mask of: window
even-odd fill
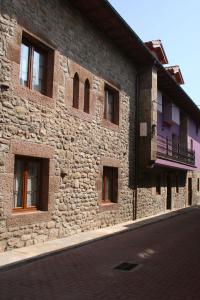
[[[193,139],[191,139],[190,142],[190,150],[193,150]]]
[[[84,89],[84,112],[89,113],[90,105],[90,84],[88,78],[85,82]]]
[[[179,193],[179,177],[177,173],[175,176],[176,192],[177,193]]]
[[[24,157],[15,157],[14,184],[14,190],[13,209],[16,210],[45,209],[45,205],[44,201],[47,196],[48,185],[48,181],[45,180],[48,178],[48,163],[47,165],[48,160],[36,158]],[[43,199],[40,198],[43,197]]]
[[[197,190],[199,193],[200,189],[200,179],[198,177],[197,182]]]
[[[53,56],[53,51],[41,43],[30,37],[24,34],[22,40],[21,48],[20,69],[20,84],[29,88],[30,89],[34,90],[46,95],[51,96],[52,91],[53,73],[53,68],[52,70],[53,62],[52,64]]]
[[[159,173],[156,178],[156,193],[157,195],[161,195],[161,176]]]
[[[110,87],[106,86],[105,89],[105,93],[104,112],[104,118],[112,123],[117,124],[118,126],[119,122],[119,92]]]
[[[158,112],[162,113],[163,109],[162,108],[162,94],[159,90],[158,90],[157,94],[158,92],[157,97],[157,108]]]
[[[73,80],[73,107],[77,109],[79,108],[79,77],[77,73],[75,73]]]
[[[200,134],[199,133],[199,125],[200,124],[196,123],[196,135]]]
[[[103,167],[103,171],[102,186],[102,202],[106,203],[110,203],[111,202],[116,203],[117,201],[118,182],[118,170],[117,168],[109,167]]]

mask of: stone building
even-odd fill
[[[115,224],[136,218],[166,211],[166,183],[162,177],[162,187],[156,188],[160,180],[148,180],[150,171],[154,179],[160,171],[156,164],[160,166],[157,143],[158,111],[157,99],[160,91],[175,102],[186,113],[190,110],[189,118],[195,127],[200,115],[199,110],[176,82],[171,71],[164,68],[161,59],[146,45],[138,37],[122,19],[106,0],[88,0],[85,6],[84,1],[56,0],[42,1],[32,0],[2,0],[1,4],[0,17],[0,206],[0,252],[74,234],[80,232]],[[180,179],[180,194],[171,209],[177,209],[186,206],[184,192],[187,187],[186,181]],[[193,171],[198,170],[192,149],[188,168],[184,169],[184,176],[198,176]],[[183,122],[184,142],[188,136],[187,115]],[[179,153],[172,157],[165,157],[172,169],[171,162]],[[198,203],[198,191],[193,199]],[[156,197],[155,190],[163,193]],[[195,139],[194,147],[199,146]],[[199,178],[198,182],[196,190],[199,189]]]

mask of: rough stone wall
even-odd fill
[[[0,82],[1,86],[0,97],[0,251],[10,250],[17,247],[21,247],[48,240],[129,220],[133,218],[133,192],[130,186],[129,170],[133,168],[134,152],[129,141],[133,141],[134,117],[133,105],[129,102],[134,103],[135,87],[135,69],[128,59],[109,41],[67,5],[62,6],[60,1],[48,0],[48,7],[45,1],[20,0],[14,1],[6,0],[2,3],[0,18]],[[45,153],[46,147],[50,147],[46,154],[50,161],[50,190],[51,206],[48,212],[37,212],[17,215],[12,213],[12,202],[14,167],[14,158],[16,154],[31,155],[42,157]],[[19,64],[22,27],[46,42],[56,49],[55,53],[53,95],[52,99],[30,90],[19,85]],[[119,167],[119,192],[117,205],[102,207],[99,202],[102,158],[115,162]],[[104,85],[105,81],[118,87],[120,95],[120,126],[107,124],[103,120]],[[72,108],[72,79],[76,70],[80,77],[80,95],[82,100],[84,79],[89,78],[91,85],[91,114],[83,113],[81,101],[80,111]]]
[[[167,211],[167,172],[170,173],[171,183],[171,209],[175,210],[183,208],[187,206],[187,173],[183,171],[178,173],[179,183],[179,187],[177,192],[176,187],[176,181],[175,176],[177,175],[177,171],[170,169],[161,168],[159,169],[154,169],[148,172],[143,174],[143,178],[140,182],[138,190],[137,215],[138,218],[141,218],[158,214],[163,213]],[[161,174],[161,191],[160,195],[156,195],[156,186],[157,174]]]
[[[198,180],[197,182],[198,178],[200,181],[200,172],[196,171],[192,171],[194,172],[188,172],[186,182],[186,192],[185,196],[186,200],[186,203],[188,203],[188,178],[192,178],[192,205],[199,205],[200,203],[200,189],[198,192]]]

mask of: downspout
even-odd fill
[[[138,71],[136,76],[135,83],[135,131],[134,148],[135,152],[134,161],[134,193],[133,198],[134,196],[133,203],[133,219],[136,220],[137,218],[137,211],[138,193],[138,180],[139,162],[139,143],[138,145],[139,139],[139,90],[140,78],[139,73]]]

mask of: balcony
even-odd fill
[[[158,135],[157,138],[157,157],[166,159],[174,161],[183,163],[185,164],[194,166],[195,164],[195,152],[194,150],[190,150],[185,147],[183,147],[178,143],[173,143],[172,140],[169,139],[165,137]]]

